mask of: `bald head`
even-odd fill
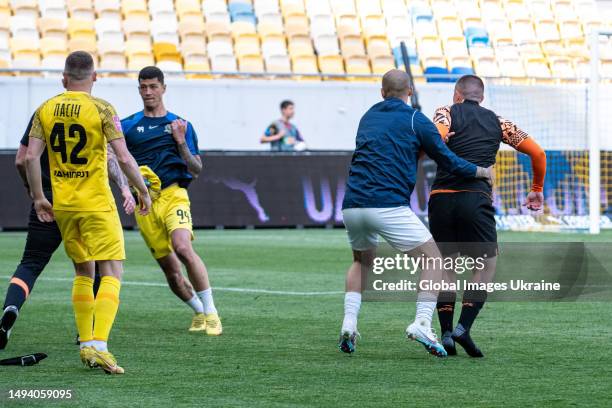
[[[410,84],[410,76],[405,72],[400,70],[394,69],[389,71],[383,76],[382,83],[382,91],[381,91],[383,98],[397,98],[405,100],[413,93]]]
[[[475,75],[465,75],[458,80],[455,87],[455,99],[460,99],[454,102],[459,102],[463,100],[469,100],[478,102],[482,102],[484,98],[484,84],[481,78]]]

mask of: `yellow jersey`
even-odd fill
[[[44,102],[35,113],[29,136],[45,141],[49,156],[49,160],[54,209],[66,211],[109,211],[117,209],[108,180],[107,155],[107,142],[123,137],[120,121],[113,106],[104,100],[96,98],[85,92],[67,91]]]

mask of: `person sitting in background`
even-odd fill
[[[280,104],[280,108],[282,117],[278,120],[273,122],[266,130],[260,140],[261,143],[270,143],[271,151],[300,151],[305,150],[306,146],[302,137],[296,126],[290,122],[295,113],[295,106],[293,102],[289,100],[285,100]]]

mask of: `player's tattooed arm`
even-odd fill
[[[186,134],[188,125],[186,121],[181,119],[176,119],[171,124],[173,137],[177,145],[180,156],[185,162],[189,171],[194,177],[198,176],[202,169],[202,163],[201,158],[197,155],[192,154],[186,141]]]
[[[117,158],[112,146],[109,142],[107,148],[107,161],[109,177],[121,191],[122,196],[124,201],[123,206],[125,213],[129,215],[133,213],[136,205],[134,198],[130,190],[128,180],[118,163]]]

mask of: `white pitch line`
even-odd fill
[[[345,293],[342,291],[313,291],[309,292],[291,291],[269,290],[265,289],[249,288],[225,287],[214,287],[214,291],[220,291],[244,293],[263,294],[293,296],[317,296],[338,295]],[[122,285],[132,286],[155,287],[168,287],[166,283],[135,281],[122,281]],[[40,277],[36,280],[42,281],[61,282],[72,282],[73,278]],[[10,279],[12,276],[1,276],[0,279]]]

